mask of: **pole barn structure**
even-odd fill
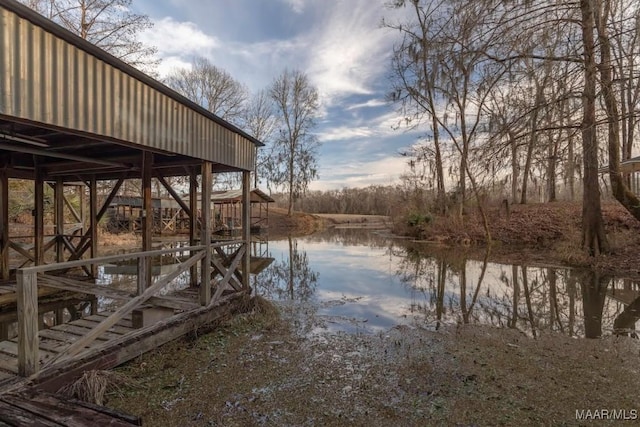
[[[44,381],[88,365],[113,366],[189,331],[189,327],[217,318],[227,302],[249,292],[250,255],[249,210],[250,172],[255,168],[256,150],[261,142],[136,69],[119,60],[13,0],[0,0],[0,280],[0,296],[17,305],[17,337],[0,337],[0,351],[16,355],[16,363],[0,358],[0,385],[14,376],[32,376]],[[137,253],[98,257],[98,223],[126,179],[140,179],[142,190],[142,249]],[[153,259],[178,249],[151,250],[151,188],[154,178],[165,187],[191,219],[189,229],[189,247],[179,248],[182,262],[165,277],[153,278],[150,272]],[[242,173],[245,225],[237,242],[241,248],[229,257],[222,249],[225,244],[211,242],[211,201],[212,173],[235,172]],[[38,298],[47,288],[118,299],[122,303],[109,313],[92,308],[91,316],[45,330],[39,329]],[[15,241],[9,219],[10,179],[29,180],[33,185],[34,202],[31,244]],[[94,278],[100,265],[122,260],[137,263],[137,284],[132,295],[78,277]],[[88,200],[88,216],[67,200],[69,186],[79,187]],[[177,176],[187,177],[190,198],[183,201],[167,179]],[[186,276],[189,286],[176,295],[162,291],[170,282]],[[109,195],[99,205],[97,186],[110,187]],[[45,215],[48,194],[52,193],[53,215]],[[68,227],[69,218],[79,226]],[[18,265],[10,265],[16,257],[20,259]],[[195,221],[198,210],[203,221]],[[45,237],[47,227],[54,232]],[[104,354],[110,354],[111,360],[105,361]],[[74,334],[70,340],[63,334]]]

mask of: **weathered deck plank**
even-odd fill
[[[80,427],[91,425],[102,426],[102,425],[121,426],[142,425],[139,418],[97,405],[88,404],[77,400],[47,393],[37,390],[29,390],[18,394],[11,393],[0,396],[0,423],[4,422],[10,425],[31,426],[57,426]]]
[[[82,337],[84,336],[92,330],[92,328],[78,325],[74,322],[73,323],[58,325],[53,327],[54,330],[61,331]],[[107,331],[106,331],[101,334],[99,338],[102,338],[103,341],[106,341],[110,339],[115,339],[119,338],[123,335]]]
[[[72,324],[89,328],[93,328],[99,324],[99,320],[92,320],[88,318],[84,318],[77,320],[73,321]],[[122,325],[117,324],[108,329],[108,331],[119,335],[123,335],[132,331],[133,331],[133,328],[129,327],[122,326]]]

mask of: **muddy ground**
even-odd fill
[[[236,317],[216,330],[194,339],[172,343],[155,352],[144,355],[119,370],[127,384],[109,394],[108,405],[143,417],[147,426],[318,426],[541,425],[608,425],[604,420],[582,421],[576,419],[576,411],[620,410],[630,426],[640,409],[637,397],[639,343],[634,339],[609,337],[598,340],[578,340],[558,335],[541,335],[535,341],[515,331],[472,326],[453,326],[436,332],[400,326],[377,335],[323,335],[304,338],[293,333],[287,321],[275,321],[260,314],[253,313]]]
[[[297,335],[289,308],[281,305],[278,317],[263,309],[231,319],[214,330],[167,345],[120,368],[121,386],[109,392],[107,405],[143,417],[146,426],[314,426],[547,425],[638,425],[640,406],[635,390],[640,378],[640,343],[634,338],[609,336],[594,340],[579,339],[543,332],[533,340],[514,330],[455,324],[436,331],[402,326],[374,335]],[[508,220],[498,209],[492,213],[493,246],[491,258],[551,261],[562,264],[589,265],[640,277],[640,225],[616,205],[605,204],[605,217],[614,252],[592,260],[579,253],[579,204],[556,204],[533,207],[514,207]],[[480,223],[469,217],[464,228],[454,222],[433,222],[419,237],[444,246],[464,245],[468,251],[484,252]],[[323,226],[314,217],[304,216],[301,224],[286,218],[272,230],[308,232]]]

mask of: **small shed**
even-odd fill
[[[215,218],[215,222],[214,229],[220,231],[230,231],[242,229],[242,189],[236,189],[224,191],[213,191],[211,195],[212,206]],[[275,200],[264,192],[257,188],[250,191],[250,224],[251,232],[255,234],[265,232],[268,228],[268,209],[269,203],[273,203]]]
[[[625,176],[629,177],[628,182],[629,188],[635,195],[640,195],[640,156],[636,156],[622,161],[620,163],[620,172]],[[603,179],[607,177],[605,186],[608,193],[609,187],[608,176],[609,166],[605,165],[599,169],[599,173],[603,175]]]

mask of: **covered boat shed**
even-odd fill
[[[149,258],[152,254],[152,222],[147,214],[152,211],[151,183],[156,178],[190,217],[188,259],[171,278],[183,271],[191,271],[190,284],[199,287],[196,304],[209,307],[227,291],[242,293],[249,291],[249,266],[250,172],[255,168],[256,148],[261,142],[145,74],[114,57],[13,0],[0,0],[0,279],[16,287],[18,314],[18,366],[21,375],[30,375],[42,368],[38,359],[37,282],[46,278],[48,287],[78,289],[78,283],[46,276],[53,270],[81,268],[89,278],[96,274],[94,259],[98,256],[98,224],[125,179],[140,179],[142,184],[142,249],[130,257],[138,260],[138,294],[90,332],[54,358],[48,365],[82,352],[103,332],[131,314],[133,310],[152,300],[182,312],[192,305],[171,301],[156,293],[162,284],[151,279]],[[240,241],[242,246],[233,259],[215,261],[217,246],[211,243],[211,209],[212,173],[237,172],[242,174],[245,224]],[[9,182],[12,178],[32,181],[34,198],[32,245],[14,241],[9,218]],[[66,185],[84,186],[89,202],[89,220],[85,222],[66,198],[64,189]],[[188,176],[190,198],[186,203],[168,183],[166,177]],[[44,215],[45,187],[53,188],[53,221]],[[110,188],[109,196],[98,206],[97,188],[99,183]],[[83,226],[72,231],[64,223],[71,217]],[[20,265],[10,266],[10,255],[24,257]],[[55,231],[49,240],[44,239],[45,224]],[[88,285],[82,292],[104,292]],[[203,220],[195,221],[198,210]],[[199,207],[197,193],[203,194]]]
[[[640,195],[640,156],[638,156],[620,161],[620,171],[625,179],[630,190],[637,195]],[[599,172],[602,176],[606,192],[609,192],[609,187],[610,185],[608,177],[609,169],[609,165],[605,165],[599,169]]]

